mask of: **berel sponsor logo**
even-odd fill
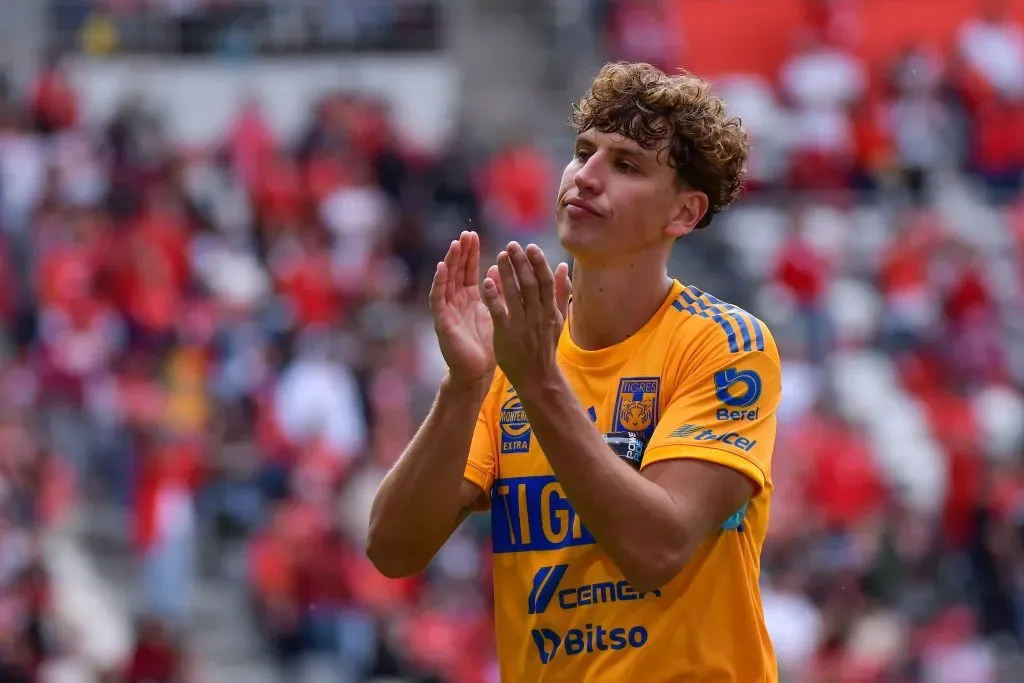
[[[759,374],[752,370],[739,370],[735,368],[729,368],[718,372],[714,376],[715,391],[716,397],[722,404],[730,408],[748,408],[756,403],[762,394],[762,381]]]
[[[724,408],[719,408],[716,412],[716,420],[721,421],[757,421],[759,418],[759,407],[752,410],[731,410]]]

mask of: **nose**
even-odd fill
[[[597,194],[601,191],[600,162],[596,154],[586,160],[584,164],[576,170],[573,179],[575,185],[580,193],[590,193]]]

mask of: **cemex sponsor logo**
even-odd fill
[[[648,593],[636,592],[626,580],[604,582],[559,588],[568,568],[567,564],[541,567],[536,573],[528,600],[528,614],[535,615],[544,614],[553,603],[561,610],[573,610],[591,605],[630,600],[641,600],[652,597],[662,597],[659,589]],[[603,625],[589,623],[579,628],[571,628],[562,632],[546,628],[531,629],[531,635],[536,645],[541,662],[546,665],[561,651],[564,656],[568,657],[603,651],[612,651],[643,647],[648,639],[647,629],[639,625],[609,628]]]
[[[543,614],[557,595],[557,606],[562,610],[571,610],[591,605],[623,601],[643,600],[652,597],[661,597],[661,591],[656,589],[648,593],[639,592],[633,589],[626,580],[606,581],[576,586],[571,586],[558,590],[568,567],[565,563],[548,567],[541,567],[534,576],[533,584],[528,601],[528,614]]]

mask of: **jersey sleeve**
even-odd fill
[[[464,478],[480,488],[488,496],[484,496],[478,510],[486,510],[489,506],[489,494],[497,473],[497,450],[495,429],[498,423],[496,411],[498,397],[504,385],[503,376],[500,372],[496,372],[495,377],[478,413],[470,450],[464,474]]]
[[[770,480],[771,460],[776,434],[777,410],[781,397],[781,371],[778,351],[766,329],[764,350],[732,352],[715,335],[708,335],[696,360],[678,363],[679,367],[666,369],[666,376],[676,375],[675,388],[656,427],[643,458],[643,467],[664,460],[691,458],[712,462],[742,472],[754,482],[759,493]]]

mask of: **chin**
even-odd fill
[[[589,260],[587,256],[592,256],[601,252],[601,232],[565,221],[558,223],[557,236],[562,249],[575,260],[580,261]]]
[[[562,247],[571,254],[573,253],[573,247],[577,246],[583,236],[579,226],[574,226],[567,220],[563,219],[558,221],[556,231],[559,242]]]

